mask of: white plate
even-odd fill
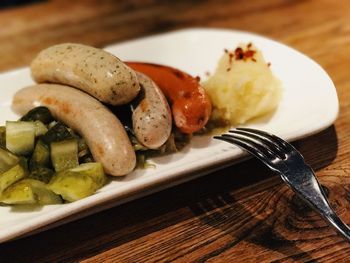
[[[288,140],[294,140],[317,132],[331,125],[338,115],[338,101],[335,88],[331,80],[324,70],[316,63],[304,55],[282,44],[254,34],[227,30],[205,29],[188,29],[139,39],[110,46],[106,49],[124,60],[146,61],[165,64],[180,68],[194,75],[198,75],[204,78],[207,71],[213,72],[219,58],[223,53],[223,48],[234,48],[239,42],[252,42],[263,51],[266,60],[272,62],[272,70],[283,83],[285,93],[278,109],[270,119],[249,125],[275,133]],[[116,179],[94,195],[71,204],[46,206],[41,209],[33,211],[22,211],[13,209],[9,207],[0,207],[0,243],[8,240],[64,223],[128,201],[191,179],[198,176],[220,168],[234,160],[238,160],[243,156],[242,151],[226,143],[212,140],[208,137],[194,139],[189,147],[179,153],[155,159],[156,169],[138,170],[123,178]],[[0,125],[4,124],[5,120],[13,120],[19,118],[10,110],[11,100],[14,93],[21,88],[32,83],[28,67],[21,69],[0,74],[1,91],[0,106]]]

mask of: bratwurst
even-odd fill
[[[18,114],[23,115],[31,109],[38,106],[46,106],[52,112],[53,116],[78,132],[86,141],[94,158],[97,162],[101,162],[106,173],[115,176],[121,176],[130,173],[134,168],[136,164],[136,156],[127,134],[123,126],[114,114],[109,111],[101,102],[81,91],[67,86],[55,84],[39,84],[19,90],[14,96],[12,104],[12,109]]]
[[[136,72],[141,87],[141,91],[133,106],[132,120],[134,133],[139,142],[148,148],[152,149],[156,149],[163,145],[166,142],[170,135],[172,127],[172,118],[170,108],[166,99],[162,92],[159,88],[150,78],[143,74]]]
[[[159,87],[170,102],[173,116],[175,124],[181,132],[189,134],[199,131],[205,126],[209,119],[212,108],[210,99],[203,88],[200,84],[198,79],[193,77],[186,73],[177,69],[167,66],[149,63],[135,62],[126,62],[126,64],[135,70],[145,74],[153,80]]]
[[[67,43],[63,44],[55,45],[41,51],[31,64],[31,71],[33,79],[38,83],[46,83],[44,82],[63,84],[75,87],[88,93],[102,102],[114,105],[121,105],[129,102],[136,97],[140,89],[135,72],[113,55],[103,50],[80,44]]]

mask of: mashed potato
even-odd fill
[[[281,98],[282,92],[281,83],[273,74],[269,66],[265,61],[260,51],[251,44],[246,45],[241,45],[233,51],[225,50],[225,54],[221,58],[215,72],[203,85],[212,100],[213,110],[211,120],[215,122],[225,122],[226,124],[235,125],[244,123],[251,119],[270,112],[276,108]]]

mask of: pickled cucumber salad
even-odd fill
[[[104,171],[103,165],[99,162],[95,162],[94,158],[85,140],[75,131],[63,123],[54,119],[49,109],[41,105],[31,110],[17,121],[6,121],[5,126],[0,126],[0,205],[39,205],[60,204],[79,200],[93,194],[108,182],[108,177]],[[141,169],[155,167],[147,162],[148,158],[175,152],[180,150],[189,143],[190,137],[174,129],[166,143],[158,149],[149,149],[141,144],[137,139],[128,122],[124,120],[126,129],[134,150],[137,156],[137,167]]]
[[[84,139],[64,124],[55,120],[46,107],[38,107],[31,110],[18,121],[7,121],[5,126],[0,126],[0,203],[4,205],[13,205],[24,204],[37,205],[58,204],[75,201],[93,194],[108,181],[101,163],[95,162]]]

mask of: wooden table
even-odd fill
[[[350,245],[337,235],[313,212],[301,203],[289,189],[274,175],[254,159],[205,176],[201,178],[33,236],[0,245],[0,262],[68,262],[75,261],[98,262],[162,262],[166,261],[187,262],[292,262],[297,261],[350,262]],[[315,0],[311,1],[272,0],[266,1],[194,1],[133,0],[129,1],[61,1],[55,0],[0,11],[0,71],[27,65],[40,49],[56,43],[70,41],[100,46],[146,35],[194,26],[231,28],[255,32],[285,43],[308,55],[324,67],[335,83],[340,101],[340,115],[333,126],[318,134],[294,143],[316,171],[320,180],[329,190],[330,201],[344,221],[350,224],[350,135],[350,55],[350,1]]]

